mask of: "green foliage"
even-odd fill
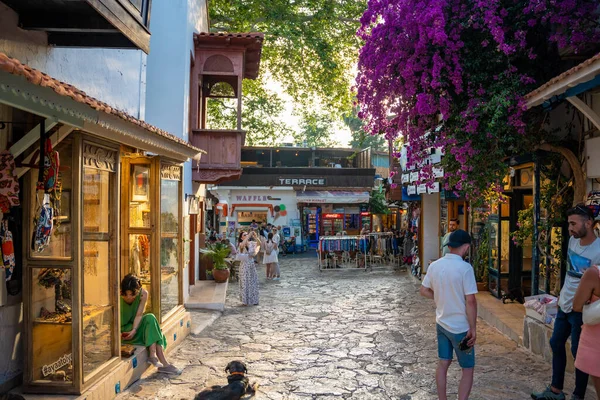
[[[295,141],[299,143],[306,141],[307,147],[336,147],[337,143],[333,140],[331,138],[333,131],[332,121],[327,116],[320,113],[305,113],[301,122],[301,130],[299,133],[294,135]]]
[[[374,190],[371,194],[369,201],[369,209],[372,214],[388,214],[390,213],[385,196],[384,191]]]
[[[212,31],[243,32],[261,32],[265,33],[261,62],[261,78],[266,76],[281,83],[283,89],[301,109],[318,103],[323,114],[344,115],[350,111],[352,99],[353,67],[357,61],[360,42],[355,33],[360,25],[359,19],[366,8],[366,0],[269,0],[216,0],[210,2],[209,8]],[[265,88],[264,78],[252,86],[244,84],[244,103],[243,128],[248,131],[250,144],[267,144],[286,134],[282,129],[288,125],[275,121],[271,116],[281,114],[281,99]],[[250,117],[255,111],[254,120]]]
[[[357,108],[353,108],[351,113],[343,117],[343,121],[350,130],[352,139],[349,146],[355,149],[364,149],[370,147],[375,150],[382,151],[387,151],[387,143],[385,139],[382,135],[370,135],[363,129],[364,123],[357,115]]]
[[[490,225],[486,223],[479,232],[478,242],[473,257],[473,265],[477,282],[486,282],[487,280],[489,263],[490,247]]]
[[[220,243],[216,243],[214,244],[209,244],[206,249],[199,249],[203,256],[212,258],[213,264],[213,268],[217,270],[223,270],[228,269],[225,259],[229,256],[230,252],[230,248],[226,244]]]

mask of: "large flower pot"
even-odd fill
[[[216,283],[223,283],[227,281],[229,277],[230,273],[229,269],[213,269],[213,276]]]

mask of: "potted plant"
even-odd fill
[[[212,274],[216,283],[223,283],[227,281],[229,277],[230,273],[229,268],[225,260],[230,253],[230,248],[226,244],[220,243],[213,244],[209,244],[206,249],[200,249],[200,251],[203,255],[211,258],[213,262]]]

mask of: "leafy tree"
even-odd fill
[[[350,130],[352,139],[349,146],[356,149],[364,149],[370,147],[375,150],[382,151],[387,151],[388,147],[387,142],[382,135],[372,135],[366,132],[364,128],[364,123],[357,115],[357,109],[353,107],[352,113],[343,117],[343,121]]]
[[[293,136],[297,143],[302,143],[306,142],[306,147],[335,147],[340,144],[330,138],[333,132],[332,120],[328,116],[317,112],[307,112],[303,117],[300,125],[301,131]]]
[[[322,104],[323,111],[332,115],[342,115],[350,111],[352,96],[351,86],[353,77],[352,68],[356,63],[360,41],[355,34],[360,25],[359,19],[366,7],[366,0],[212,0],[209,9],[212,31],[245,32],[265,32],[261,63],[261,73],[281,83],[284,91],[300,106],[312,105],[316,99]],[[256,85],[248,86],[244,91],[246,106],[266,104],[271,105],[273,98],[264,88],[264,81],[259,81]],[[255,126],[257,135],[264,138],[270,137],[281,128],[272,120],[259,117],[261,124]],[[252,126],[247,111],[243,119],[243,126]]]

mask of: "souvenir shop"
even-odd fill
[[[80,394],[103,379],[117,379],[124,389],[137,367],[121,359],[119,304],[119,281],[125,274],[137,273],[150,296],[147,310],[155,314],[171,347],[187,336],[189,316],[183,307],[182,268],[190,248],[184,247],[183,224],[182,162],[199,155],[200,150],[169,134],[110,108],[105,104],[77,93],[48,77],[55,87],[62,87],[62,91],[39,87],[20,77],[0,71],[0,78],[10,90],[0,92],[0,113],[5,121],[0,127],[2,135],[8,139],[0,156],[0,168],[5,179],[0,194],[3,222],[0,229],[5,278],[13,292],[8,293],[8,305],[22,301],[18,293],[22,288],[23,320],[20,336],[24,352],[23,383],[25,392],[44,393]],[[36,99],[19,94],[37,92]]]
[[[316,247],[321,236],[334,236],[338,234],[351,235],[358,235],[365,224],[370,224],[371,218],[368,210],[369,192],[348,192],[340,191],[302,192],[298,191],[297,196],[298,206],[302,217],[304,233],[310,245]]]

